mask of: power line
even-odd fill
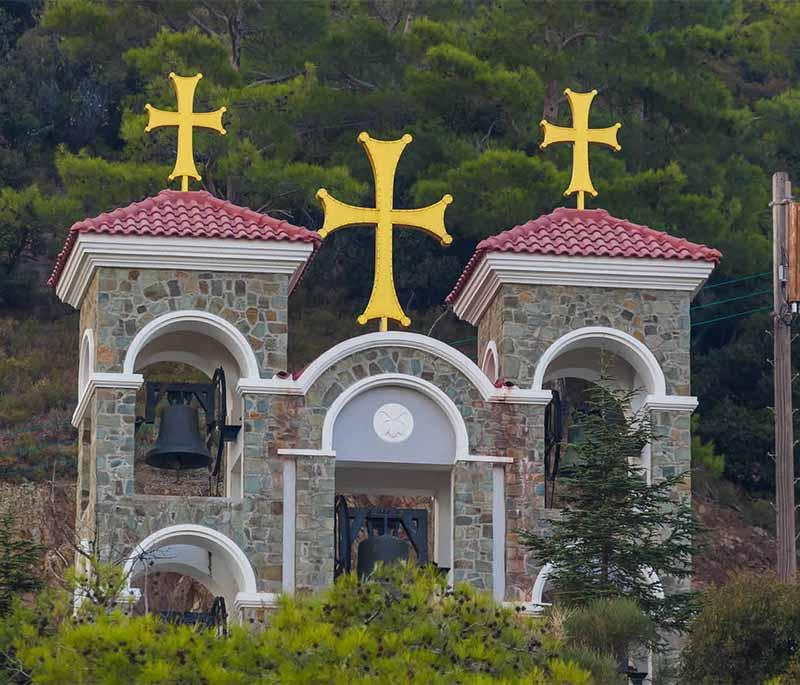
[[[772,305],[765,306],[756,308],[733,314],[726,315],[691,324],[692,328],[705,325],[710,324],[729,319],[731,319],[755,313],[772,309]]]
[[[718,300],[712,302],[691,307],[691,311],[707,308],[752,297],[765,294],[772,293],[772,289],[764,289],[766,290],[757,291],[734,297]]]
[[[709,285],[704,286],[701,290],[706,290],[720,287],[744,281],[751,280],[769,275],[773,272],[767,271],[748,275]]]

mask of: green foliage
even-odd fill
[[[569,613],[565,622],[565,627],[570,643],[591,651],[613,656],[618,663],[627,657],[635,647],[654,644],[657,636],[654,623],[639,607],[634,599],[624,598],[595,600],[584,606],[578,607]]]
[[[630,406],[633,394],[611,387],[606,381],[590,386],[585,407],[578,411],[575,420],[582,437],[574,444],[574,463],[561,477],[565,485],[562,515],[552,523],[552,534],[545,537],[522,531],[522,538],[539,559],[554,564],[551,578],[558,600],[568,605],[586,605],[598,599],[620,597],[631,598],[654,622],[664,627],[679,628],[686,622],[691,606],[691,594],[681,593],[663,596],[662,577],[685,578],[691,575],[692,536],[696,528],[691,509],[687,503],[675,500],[674,494],[684,478],[682,474],[648,484],[641,467],[632,464],[645,444],[658,442],[646,413],[636,412],[626,417],[620,408]]]
[[[700,685],[750,685],[783,675],[783,679],[775,681],[784,685],[797,682],[798,666],[796,655],[798,634],[800,636],[800,586],[779,583],[773,576],[753,576],[736,577],[726,585],[706,591],[702,598],[700,611],[689,625],[688,640],[683,653],[682,681]]]
[[[715,445],[713,441],[705,442],[699,435],[693,434],[691,444],[691,456],[693,468],[701,468],[713,478],[719,478],[724,474],[725,468],[725,455],[717,454]],[[698,415],[692,416],[692,427],[694,433],[700,420]]]
[[[529,620],[494,604],[490,597],[465,584],[448,591],[445,580],[434,570],[405,565],[379,569],[367,582],[359,583],[353,575],[341,578],[320,597],[286,598],[261,631],[235,627],[228,638],[219,638],[212,632],[163,623],[153,616],[132,617],[91,606],[73,620],[50,594],[29,609],[17,603],[11,615],[0,623],[0,654],[5,654],[8,673],[16,666],[15,682],[54,685],[69,682],[102,683],[214,683],[219,684],[270,683],[314,685],[336,683],[379,684],[397,682],[436,685],[464,684],[591,685],[591,675],[574,662],[560,657],[561,645]]]
[[[11,514],[7,514],[0,517],[0,618],[8,613],[12,600],[16,595],[34,591],[40,588],[41,582],[39,575],[39,569],[43,548],[38,544],[20,535],[20,527]]]

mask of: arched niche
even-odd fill
[[[485,350],[481,367],[490,382],[494,383],[498,380],[499,374],[499,358],[496,344],[494,340],[488,342]]]
[[[440,467],[450,466],[459,458],[468,454],[468,435],[461,413],[450,398],[436,386],[418,377],[401,374],[381,374],[362,379],[342,392],[327,412],[323,426],[322,446],[324,450],[335,450],[338,463],[405,464]]]
[[[78,397],[81,398],[88,387],[91,377],[95,370],[95,348],[94,337],[92,329],[88,328],[84,331],[81,342],[79,360],[78,389]]]
[[[191,524],[169,526],[155,532],[139,543],[133,551],[125,565],[124,573],[127,580],[129,594],[134,583],[140,583],[144,577],[157,572],[170,572],[188,576],[203,584],[213,595],[224,597],[230,614],[239,593],[257,593],[256,579],[251,565],[244,553],[232,540],[220,532],[207,527]]]

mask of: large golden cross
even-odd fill
[[[395,225],[419,229],[438,239],[444,247],[452,242],[452,236],[447,233],[444,223],[445,209],[452,201],[451,195],[445,195],[436,203],[420,209],[404,210],[393,208],[394,178],[399,159],[405,148],[412,140],[412,136],[406,133],[400,140],[386,141],[373,139],[365,132],[361,132],[358,139],[365,149],[371,164],[375,186],[375,207],[359,207],[346,204],[335,199],[323,188],[318,191],[317,196],[322,203],[325,217],[323,226],[319,233],[324,238],[330,233],[349,226],[375,224],[375,271],[372,292],[365,311],[356,319],[362,325],[373,319],[380,319],[380,331],[387,331],[389,318],[406,327],[412,322],[402,309],[396,293],[393,275],[393,229]]]
[[[568,142],[573,144],[573,160],[571,181],[564,195],[578,193],[577,208],[584,209],[584,193],[588,191],[594,198],[598,194],[592,183],[589,168],[589,143],[596,143],[604,145],[618,151],[622,150],[617,140],[617,132],[621,126],[619,122],[608,128],[589,129],[589,112],[592,101],[597,94],[596,90],[586,93],[576,93],[567,88],[564,92],[569,102],[573,124],[571,128],[556,126],[544,120],[540,122],[544,135],[540,148],[545,149],[549,144]]]
[[[193,156],[193,127],[210,128],[224,135],[226,132],[222,125],[222,115],[226,110],[226,106],[209,113],[193,113],[193,101],[197,84],[203,75],[199,73],[192,77],[182,77],[170,72],[169,77],[173,83],[177,99],[177,112],[159,110],[148,104],[144,105],[150,117],[145,131],[149,132],[156,128],[166,126],[177,126],[178,132],[177,159],[173,170],[169,177],[170,181],[179,176],[181,177],[181,191],[187,191],[189,176],[199,181],[201,177],[196,167]]]

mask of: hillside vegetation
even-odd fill
[[[594,2],[454,0],[348,0],[179,2],[56,0],[49,2],[0,2],[0,328],[0,464],[5,479],[69,480],[73,474],[74,435],[67,421],[74,404],[77,367],[77,320],[43,285],[71,223],[153,194],[164,188],[174,160],[175,132],[165,129],[146,135],[144,103],[174,110],[174,95],[167,73],[203,74],[194,103],[198,112],[226,105],[226,136],[197,132],[194,147],[203,187],[219,197],[316,229],[323,218],[314,193],[322,185],[342,201],[372,203],[371,171],[356,136],[362,130],[385,140],[409,132],[415,137],[399,164],[395,192],[396,207],[416,207],[452,193],[446,223],[456,242],[446,250],[422,234],[399,229],[395,236],[397,291],[417,330],[443,339],[474,355],[474,332],[440,307],[478,240],[558,207],[571,170],[569,145],[539,151],[539,120],[571,124],[563,90],[599,90],[590,119],[595,128],[622,121],[620,154],[594,149],[590,156],[599,205],[621,217],[719,248],[725,255],[709,286],[699,293],[693,313],[693,385],[701,401],[695,433],[715,456],[710,473],[749,522],[764,525],[761,503],[773,490],[770,338],[766,334],[770,260],[770,175],[781,168],[800,180],[800,4],[766,1],[671,2],[612,0]],[[372,230],[355,228],[329,237],[291,301],[291,366],[298,369],[336,342],[361,330],[353,320],[367,299],[372,279]]]

